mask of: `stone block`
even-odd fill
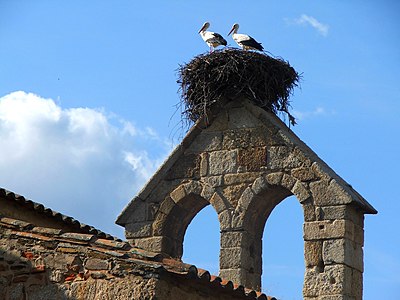
[[[298,148],[292,149],[286,146],[271,146],[268,150],[268,168],[271,170],[284,170],[303,167],[311,167],[311,160],[305,156],[303,152]]]
[[[201,159],[200,166],[200,176],[202,177],[207,176],[208,172],[208,153],[201,153],[200,155]]]
[[[151,235],[152,231],[152,222],[139,222],[135,223],[129,223],[125,225],[125,234],[126,238],[128,238],[147,237]]]
[[[251,188],[255,194],[259,194],[266,190],[270,185],[269,184],[265,178],[266,177],[257,177],[259,178],[255,179],[251,187]]]
[[[221,269],[219,275],[222,279],[229,280],[236,284],[245,286],[245,287],[259,291],[261,287],[261,274],[250,273],[249,271],[241,268],[237,269]]]
[[[221,248],[225,248],[240,247],[248,249],[254,241],[254,238],[249,232],[245,231],[229,231],[225,232],[221,232],[221,237],[220,244]]]
[[[232,207],[236,207],[239,201],[240,197],[244,191],[248,186],[248,184],[238,184],[234,185],[226,186],[227,187],[223,188],[223,194],[225,197],[229,202]]]
[[[292,189],[291,190],[291,191],[296,197],[298,199],[300,203],[302,203],[311,197],[311,195],[306,185],[302,182],[298,180],[297,180]]]
[[[237,160],[237,152],[234,150],[230,151],[217,151],[210,153],[209,160],[209,171],[210,175],[221,175],[229,173],[234,173],[236,172],[238,167]]]
[[[344,219],[352,221],[355,224],[361,227],[362,228],[363,227],[364,219],[364,215],[362,211],[358,210],[352,205],[335,205],[331,206],[322,206],[318,209],[320,210],[319,216],[321,220],[327,220]]]
[[[320,206],[330,206],[337,205],[348,204],[352,202],[352,198],[348,194],[335,180],[329,182],[321,180],[319,181],[310,183],[310,188],[314,201],[315,205]]]
[[[253,191],[250,187],[247,187],[243,192],[239,199],[238,206],[242,207],[244,209],[242,210],[247,210],[247,208],[249,205],[253,200],[255,196],[254,192]]]
[[[214,194],[216,189],[207,184],[202,183],[202,187],[203,187],[201,191],[200,196],[206,200],[206,201],[210,202],[210,200]]]
[[[292,146],[293,145],[293,141],[285,132],[281,130],[277,130],[277,131],[272,128],[269,128],[270,132],[272,133],[270,141],[270,144],[275,146],[284,145]]]
[[[171,180],[185,178],[200,178],[200,166],[201,158],[199,154],[188,154],[186,155],[181,155],[172,167],[167,173],[165,177],[166,180]]]
[[[321,241],[305,241],[304,246],[305,263],[306,267],[310,267],[321,266],[321,263],[323,263],[322,252],[323,242]]]
[[[225,203],[225,201],[218,193],[214,193],[210,200],[210,204],[213,206],[217,213],[218,214],[220,213],[229,207],[229,204],[227,203]]]
[[[291,175],[295,178],[301,181],[306,182],[316,179],[316,176],[312,169],[308,167],[299,167],[301,168],[296,168],[291,170]]]
[[[173,250],[177,247],[175,247],[175,242],[167,237],[163,236],[153,236],[153,237],[133,239],[134,246],[141,249],[146,250],[157,253],[165,253],[173,257],[176,257],[176,252],[175,254]]]
[[[228,130],[224,132],[223,137],[223,141],[222,146],[224,150],[240,149],[247,148],[251,146],[251,130],[249,129],[238,129],[234,130]]]
[[[198,181],[190,181],[184,184],[184,186],[185,190],[187,195],[192,194],[196,195],[200,195],[202,191],[203,187],[203,185]]]
[[[274,131],[270,128],[264,126],[260,126],[255,128],[250,129],[249,136],[250,134],[250,145],[253,147],[264,147],[270,145],[270,141],[272,136],[274,135]]]
[[[220,251],[220,260],[219,258],[220,264],[220,269],[234,269],[238,268],[243,267],[244,263],[242,260],[243,256],[242,254],[243,250],[244,249],[240,247],[236,247],[234,248],[221,248]]]
[[[223,175],[218,175],[220,176],[211,176],[203,177],[202,176],[201,181],[210,186],[215,188],[223,185]]]
[[[323,248],[322,252],[323,258],[325,265],[338,264],[345,264],[363,273],[363,251],[361,246],[348,239],[334,239],[332,240],[325,240],[323,243]]]
[[[236,284],[239,284],[244,285],[244,280],[248,272],[246,270],[242,269],[224,269],[220,268],[219,275],[219,277],[223,278],[225,280],[229,280]]]
[[[326,167],[327,166],[322,166],[322,165],[314,161],[311,167],[312,170],[318,179],[322,179],[320,180],[329,182],[331,178],[330,172],[331,173],[333,172]]]
[[[275,172],[267,175],[266,178],[267,182],[272,185],[280,185],[284,174],[283,172]]]
[[[143,198],[145,202],[151,202],[158,203],[162,201],[175,187],[181,184],[182,180],[183,179],[177,179],[173,180],[161,180],[156,183],[154,187],[150,187],[151,191],[148,191],[146,186],[145,188],[147,196],[146,198]],[[142,191],[138,194],[141,195]]]
[[[280,170],[284,169],[285,163],[286,158],[290,155],[290,150],[291,149],[286,146],[270,146],[267,153],[268,157],[268,168],[271,170]]]
[[[335,220],[333,221],[321,221],[305,222],[303,226],[304,238],[305,241],[312,240],[318,240],[340,238],[347,238],[352,240],[354,237],[354,225],[351,221],[345,220]]]
[[[282,178],[281,183],[281,185],[289,190],[291,190],[296,182],[296,179],[295,179],[291,176],[285,173]]]
[[[181,200],[187,195],[185,187],[182,185],[180,185],[170,193],[170,196],[172,200],[176,203],[177,203]]]
[[[247,172],[243,173],[229,174],[224,175],[224,183],[225,185],[229,185],[245,183],[250,183],[254,181],[259,175],[261,173],[255,172]]]
[[[248,172],[252,172],[261,171],[263,167],[267,165],[267,156],[266,147],[256,147],[258,148],[253,148],[239,149],[238,154],[238,163],[240,167],[241,167]]]
[[[286,161],[286,168],[291,168],[291,169],[300,167],[304,167],[308,168],[312,166],[312,162],[300,148],[296,147],[295,147],[289,156]]]
[[[171,197],[166,197],[161,203],[158,209],[157,213],[161,213],[160,212],[166,215],[170,213],[170,211],[174,208],[176,204],[172,199]]]
[[[220,228],[223,232],[223,230],[228,230],[232,228],[232,219],[234,212],[234,210],[232,209],[226,209],[224,210],[218,214],[219,224],[220,222]]]
[[[85,269],[90,270],[107,270],[109,269],[109,265],[108,261],[102,259],[94,258],[89,258],[85,261],[84,265]]]
[[[323,272],[319,272],[317,267],[307,268],[306,269],[303,290],[303,296],[308,297],[316,297],[334,295],[351,295],[352,277],[352,271],[350,267],[343,265],[332,265],[325,267]]]
[[[220,150],[222,145],[222,133],[218,132],[202,131],[189,146],[186,151],[186,153],[207,152]]]

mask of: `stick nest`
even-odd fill
[[[188,120],[195,122],[202,116],[207,116],[208,109],[215,103],[224,99],[235,99],[242,95],[251,100],[260,107],[276,114],[283,111],[288,117],[290,124],[296,125],[295,119],[289,112],[290,103],[289,98],[301,77],[285,60],[273,58],[263,53],[224,48],[210,53],[198,55],[188,63],[180,66],[178,70],[181,98],[182,114]]]

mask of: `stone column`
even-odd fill
[[[341,206],[327,206],[319,209],[324,210],[322,220],[307,222],[304,225],[305,255],[306,269],[303,290],[304,299],[349,299],[362,300],[363,246],[363,216],[362,212],[358,212],[350,205],[343,205]],[[329,219],[333,213],[336,215],[336,218]]]
[[[244,230],[230,230],[221,233],[220,265],[220,275],[222,278],[226,278],[245,287],[260,291],[261,287],[262,257],[262,243],[260,237],[255,238],[254,235]]]

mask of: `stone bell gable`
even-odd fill
[[[210,112],[206,120],[202,119],[196,123],[181,143],[141,191],[127,206],[115,222],[125,227],[126,238],[137,247],[176,258],[182,257],[184,235],[188,225],[200,210],[210,203],[217,213],[220,225],[220,276],[249,288],[260,290],[262,269],[262,237],[265,223],[275,207],[288,196],[295,195],[303,209],[304,223],[305,275],[303,289],[304,299],[362,299],[363,247],[363,230],[364,214],[378,213],[366,200],[341,178],[306,145],[276,116],[254,105],[244,98],[229,102]]]

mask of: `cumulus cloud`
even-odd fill
[[[307,14],[303,14],[299,17],[301,18],[294,19],[294,23],[300,25],[309,25],[315,29],[316,29],[318,33],[325,37],[328,35],[329,27],[329,26],[320,22],[315,18],[311,16],[305,15]]]
[[[105,231],[121,236],[123,231],[113,224],[117,216],[155,170],[170,149],[152,128],[139,128],[132,123],[102,110],[82,107],[65,109],[56,104],[52,99],[46,99],[34,94],[19,91],[0,97],[0,186],[6,188],[60,212],[74,217],[83,222],[97,227]],[[152,153],[147,152],[142,145],[151,145]]]

